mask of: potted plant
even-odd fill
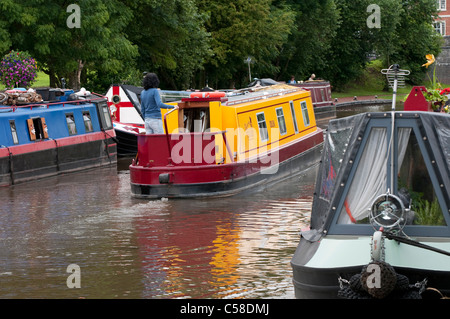
[[[438,88],[434,88],[436,89],[427,89],[427,91],[424,96],[426,100],[430,103],[430,106],[433,111],[439,112],[443,109],[445,104],[448,99],[447,95],[443,94],[442,93],[441,95],[442,89]]]
[[[17,51],[13,50],[6,54],[0,62],[0,80],[7,88],[22,87],[28,87],[35,81],[37,74],[37,64],[34,58],[31,57],[27,52]]]
[[[444,108],[445,104],[449,97],[445,93],[446,91],[442,89],[440,82],[438,82],[436,75],[436,65],[435,63],[433,73],[433,78],[429,80],[431,80],[431,87],[427,89],[424,95],[425,99],[429,102],[429,109],[434,111],[439,112]],[[426,56],[427,62],[421,66],[425,66],[426,68],[435,62],[435,58],[433,54],[427,54]]]

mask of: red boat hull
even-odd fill
[[[280,181],[298,174],[303,170],[319,162],[323,141],[323,131],[320,129],[300,139],[285,145],[268,154],[263,154],[253,161],[245,161],[226,164],[208,164],[208,157],[192,161],[192,163],[174,164],[169,156],[169,150],[167,146],[166,135],[142,135],[138,137],[138,144],[149,144],[160,152],[165,152],[167,156],[157,156],[162,161],[152,162],[151,166],[146,167],[133,163],[130,167],[131,190],[134,197],[141,198],[176,198],[222,196],[230,196],[248,189],[252,189],[260,185]],[[149,163],[146,152],[139,152],[143,163]]]

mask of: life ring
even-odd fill
[[[217,92],[211,91],[213,92],[195,92],[191,93],[190,97],[193,98],[216,98],[225,97],[225,92]]]

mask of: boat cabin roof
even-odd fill
[[[400,200],[405,208],[403,232],[409,236],[442,237],[450,237],[450,116],[442,113],[426,112],[389,112],[385,113],[366,113],[330,121],[325,140],[322,162],[317,178],[311,220],[311,230],[301,234],[307,239],[316,241],[326,234],[347,235],[371,235],[377,226],[372,226],[369,220],[369,212],[374,206],[378,197],[390,194]]]
[[[38,141],[49,139],[57,139],[72,136],[101,131],[103,129],[112,129],[112,125],[108,110],[107,101],[104,97],[96,95],[86,100],[63,101],[53,102],[43,102],[20,105],[9,106],[5,105],[0,108],[0,142],[1,147],[8,147],[31,143]]]

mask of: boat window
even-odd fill
[[[10,122],[10,127],[12,135],[13,142],[14,144],[18,144],[19,143],[18,136],[16,128],[15,121],[13,120],[8,121]]]
[[[388,190],[387,181],[391,179],[388,175],[389,141],[387,128],[374,127],[371,130],[362,154],[351,185],[342,206],[338,221],[339,224],[356,223],[360,224],[369,223],[369,210],[376,199],[380,196],[389,192],[397,197],[402,203],[405,209],[406,225],[447,226],[442,210],[440,205],[417,138],[412,128],[406,127],[399,127],[396,135],[397,145],[396,149],[397,167],[396,174],[397,178],[394,187],[396,191]]]
[[[398,132],[399,140],[399,147],[398,164],[399,170],[398,179],[399,197],[404,199],[405,207],[411,207],[410,217],[412,224],[421,225],[444,226],[446,223],[439,203],[429,174],[416,137],[413,130],[409,128],[400,128]],[[402,144],[407,147],[401,147]]]
[[[291,115],[292,115],[294,127],[295,133],[298,133],[298,129],[296,117],[294,105],[293,101],[288,102],[290,103]]]
[[[85,127],[85,131],[88,132],[92,132],[93,130],[92,122],[91,120],[91,116],[89,111],[84,111],[83,114],[83,118]]]
[[[107,104],[104,104],[102,108],[105,122],[106,126],[105,129],[112,128],[112,125],[110,116],[110,112],[108,107]]]
[[[279,129],[280,131],[280,135],[283,135],[287,133],[287,130],[284,116],[283,109],[282,107],[276,109],[276,113],[278,122]]]
[[[67,113],[66,116],[66,120],[69,133],[69,135],[73,135],[77,134],[76,126],[73,113]]]
[[[384,127],[373,127],[371,131],[361,157],[346,198],[345,199],[339,216],[338,223],[348,224],[349,223],[368,223],[368,208],[378,196],[386,193],[387,187],[386,181],[387,173],[387,153],[388,148],[387,141],[387,129]]]
[[[103,130],[108,130],[112,128],[112,124],[109,107],[108,106],[106,100],[101,100],[103,101],[93,102],[96,106],[98,115],[100,122],[100,128]]]
[[[303,117],[305,127],[310,125],[310,120],[308,112],[307,105],[306,101],[302,101],[301,104],[301,109]]]
[[[444,153],[444,157],[446,158],[448,168],[449,168],[450,171],[450,127],[446,127],[440,126],[436,128],[437,130],[438,136],[440,143],[441,146]]]
[[[320,89],[321,97],[322,97],[322,101],[326,101],[324,89]]]
[[[337,129],[334,127],[328,131],[326,138],[327,142],[324,148],[324,160],[322,166],[322,170],[321,177],[322,175],[321,186],[319,196],[323,199],[330,200],[334,190],[336,178],[341,166],[343,158],[348,146],[349,140],[353,131],[350,123],[348,127],[344,126]]]
[[[268,133],[267,126],[265,118],[264,112],[262,112],[257,114],[257,120],[259,129],[260,137],[261,141],[267,141],[268,139]]]
[[[138,97],[136,93],[130,90],[125,90],[128,95],[134,106],[140,108],[140,102]]]

